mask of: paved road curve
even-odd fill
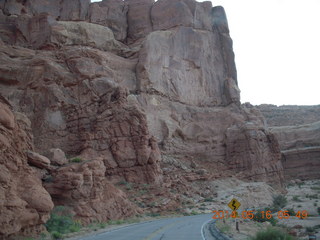
[[[132,225],[108,232],[100,233],[96,235],[80,238],[83,240],[202,240],[213,239],[206,237],[206,233],[203,234],[202,227],[203,229],[204,224],[212,220],[212,214],[203,214],[205,215],[200,215],[183,217],[164,219],[159,220],[150,222],[146,222]]]

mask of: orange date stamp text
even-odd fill
[[[289,211],[283,210],[285,211],[280,211],[273,213],[270,210],[266,211],[243,211],[238,213],[237,211],[220,210],[216,210],[211,212],[215,215],[212,216],[213,219],[234,218],[251,219],[253,219],[258,216],[261,218],[270,219],[273,217],[280,219],[289,219],[290,217]],[[292,214],[291,213],[291,217],[296,217],[300,219],[306,219],[308,216],[308,212],[305,210],[301,211],[297,211],[296,213]]]

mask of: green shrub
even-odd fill
[[[316,230],[312,227],[306,227],[306,232],[309,233],[314,233],[315,231]]]
[[[296,195],[294,196],[293,196],[292,200],[298,202],[302,202],[302,200],[298,198],[300,197]]]
[[[99,222],[98,227],[102,229],[105,228],[106,228],[107,224],[108,223],[100,223]]]
[[[206,198],[205,197],[204,202],[214,202],[213,198],[209,197],[210,198]]]
[[[78,157],[74,157],[76,158],[72,158],[71,161],[71,162],[78,163],[82,162],[82,159]]]
[[[160,213],[148,213],[147,216],[153,217],[157,217],[160,216]]]
[[[257,211],[254,215],[254,216],[253,220],[257,222],[270,222],[274,227],[277,223],[277,219],[276,219],[272,216],[270,219],[266,218],[266,212],[271,209],[265,208],[267,209],[261,210],[257,210]],[[262,211],[264,211],[264,214],[262,214]]]
[[[52,237],[55,239],[59,239],[64,234],[72,232],[78,232],[81,228],[81,224],[73,220],[69,210],[63,206],[59,206],[55,207],[51,214],[50,218],[45,225],[49,233],[51,233]]]
[[[313,199],[318,199],[318,195],[317,194],[309,195],[307,193],[306,198]]]
[[[198,215],[199,213],[193,210],[192,211],[190,214],[193,215]]]
[[[54,232],[51,232],[51,234],[54,240],[55,239],[62,239],[62,234],[56,231],[52,231]]]
[[[317,210],[318,214],[320,214],[320,207],[318,207]]]
[[[254,238],[251,238],[251,240],[294,240],[295,238],[287,233],[277,228],[271,227],[270,227],[265,230],[261,231],[258,232]]]
[[[273,196],[273,204],[272,208],[274,211],[278,211],[284,207],[285,207],[287,203],[287,199],[282,195],[275,195],[277,196]]]
[[[122,180],[118,182],[117,185],[124,185],[128,184],[128,182],[124,180]]]
[[[289,215],[291,216],[295,216],[296,214],[293,208],[288,208],[290,209],[287,209]]]

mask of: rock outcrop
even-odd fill
[[[267,130],[261,113],[251,106],[241,106],[234,56],[225,12],[222,7],[212,7],[210,2],[199,3],[193,0],[160,0],[156,2],[149,0],[105,1],[88,5],[86,1],[50,1],[50,7],[40,0],[30,0],[24,1],[6,0],[0,10],[0,39],[0,92],[10,103],[14,110],[25,113],[31,121],[31,127],[34,138],[34,151],[48,158],[49,162],[30,159],[30,163],[42,169],[38,175],[43,179],[44,185],[56,205],[66,205],[72,208],[76,217],[85,223],[125,217],[141,211],[137,204],[129,201],[124,189],[119,189],[119,182],[134,184],[139,190],[143,184],[151,185],[156,196],[163,196],[163,201],[146,209],[150,211],[176,209],[185,197],[200,199],[212,194],[202,182],[224,177],[235,176],[244,180],[266,181],[278,187],[282,186],[283,174],[278,143],[273,134]],[[49,150],[57,148],[66,153],[70,161],[61,157],[59,161]],[[15,123],[0,115],[1,120],[10,130]],[[149,202],[157,199],[152,196],[140,197],[134,196],[136,200]],[[175,189],[176,195],[168,190]]]
[[[320,121],[320,105],[308,106],[299,106],[291,105],[277,106],[273,105],[264,104],[256,107],[261,111],[267,122],[270,127],[285,126],[296,126],[300,125],[309,124]]]
[[[11,108],[1,96],[0,99],[0,186],[0,226],[1,224],[0,235],[0,239],[8,239],[9,236],[18,232],[25,234],[38,234],[45,229],[43,225],[49,218],[49,214],[53,207],[53,203],[49,194],[43,187],[41,179],[37,177],[36,169],[28,165],[27,150],[33,150],[31,129],[29,119],[24,115],[20,113],[14,113]]]
[[[104,0],[101,2],[97,2],[90,4],[89,13],[88,18],[91,23],[99,24],[110,28],[113,32],[117,40],[122,41],[126,40],[127,36],[127,30],[128,26],[127,17],[128,11],[128,7],[127,3],[123,1],[113,0]]]
[[[286,180],[294,179],[298,178],[303,179],[319,179],[320,175],[320,110],[320,106],[283,106],[277,107],[273,105],[260,105],[258,107],[266,119],[272,131],[276,136],[280,144],[282,155],[282,160],[285,171],[285,176]]]
[[[54,19],[65,21],[63,20],[71,21],[75,21],[86,20],[89,8],[90,0],[70,0],[54,1],[32,0],[21,1],[17,0],[2,0],[2,6],[0,5],[1,9],[3,9],[3,13],[9,16],[14,15],[19,15],[26,14],[35,16],[43,13],[47,13],[51,15]]]
[[[82,163],[75,163],[56,169],[51,172],[51,180],[44,185],[52,197],[56,205],[66,205],[67,202],[76,214],[76,217],[84,223],[89,223],[94,221],[105,222],[109,220],[132,216],[133,214],[138,213],[137,206],[130,202],[124,193],[108,182],[105,176],[106,168],[102,160],[95,160],[91,161],[85,161]]]
[[[281,147],[282,153],[282,159],[283,165],[285,169],[285,175],[286,179],[294,179],[298,178],[303,179],[319,179],[320,175],[320,122],[314,122],[314,123],[302,125],[294,126],[272,127],[271,130],[276,136],[279,141]]]

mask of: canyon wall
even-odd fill
[[[241,105],[233,50],[226,15],[222,7],[212,7],[211,2],[199,3],[193,0],[131,0],[123,1],[107,0],[97,3],[81,0],[68,1],[18,0],[7,0],[0,3],[0,93],[12,107],[13,111],[24,113],[30,120],[30,130],[34,137],[26,149],[38,152],[40,157],[29,163],[35,168],[45,171],[39,178],[55,205],[65,205],[72,209],[76,217],[84,223],[127,217],[145,211],[162,211],[176,208],[185,199],[212,197],[213,191],[206,189],[206,182],[219,178],[234,176],[243,180],[267,182],[278,188],[282,187],[283,173],[279,144],[273,133],[266,128],[264,119],[258,110],[249,104]],[[142,209],[142,201],[148,202],[152,196],[139,197],[139,202],[128,197],[126,190],[118,186],[122,183],[149,184],[157,191],[155,199],[167,199],[162,205],[157,203],[147,209]],[[14,231],[5,230],[0,234],[5,235],[22,232],[18,228]],[[60,160],[52,153],[61,154]],[[1,220],[7,214],[1,214]]]
[[[264,115],[271,130],[276,136],[279,141],[282,154],[282,161],[284,169],[285,177],[287,180],[299,178],[300,179],[320,179],[320,105],[312,106],[283,106],[277,107],[273,105],[260,105],[258,107],[263,115]]]
[[[19,232],[22,234],[39,233],[45,229],[43,225],[50,217],[50,212],[53,207],[53,203],[49,194],[44,188],[40,177],[41,173],[37,169],[30,166],[27,151],[33,150],[31,127],[30,121],[23,113],[13,112],[12,107],[4,98],[0,96],[0,187],[0,239],[5,239],[6,236]]]

